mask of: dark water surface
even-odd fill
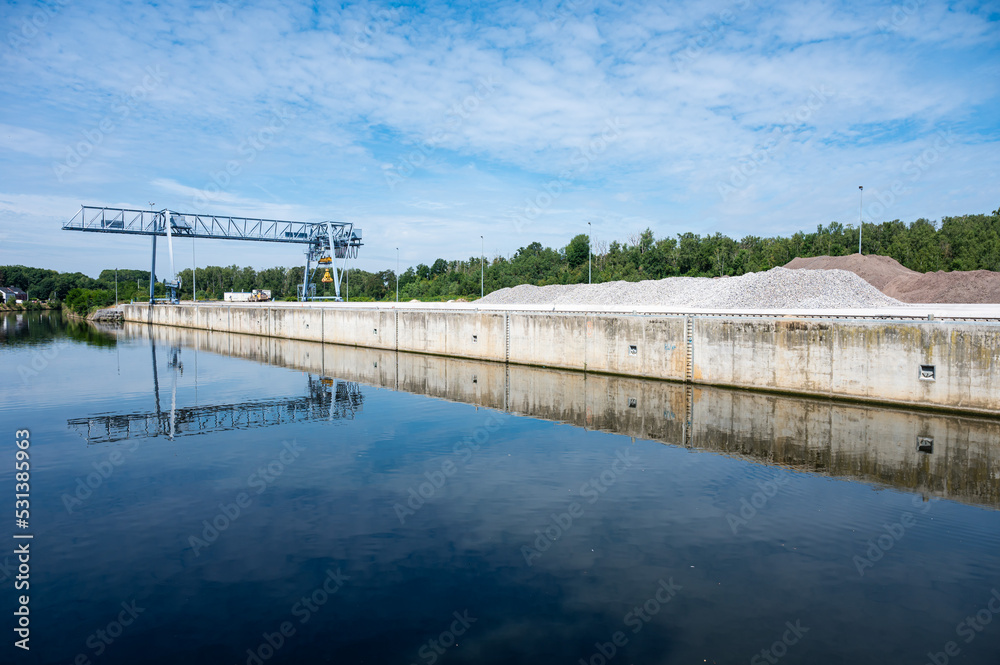
[[[0,411],[5,441],[0,481],[9,516],[0,568],[5,662],[44,663],[609,663],[998,663],[1000,654],[1000,422],[571,373],[237,336],[137,326],[109,335],[38,314],[5,317],[0,330]],[[13,647],[17,604],[15,534],[30,533],[30,653]],[[31,430],[31,527],[14,528],[14,438],[17,429]]]

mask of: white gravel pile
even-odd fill
[[[477,301],[484,304],[517,305],[673,306],[724,309],[755,309],[874,308],[906,305],[900,301],[885,295],[853,272],[842,270],[795,270],[777,267],[766,272],[750,273],[738,277],[704,278],[681,277],[635,282],[620,281],[590,285],[584,284],[544,286],[523,285],[496,291]]]

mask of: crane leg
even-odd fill
[[[157,235],[152,235],[152,253],[151,268],[149,282],[149,299],[150,305],[154,303],[155,268],[156,262],[156,243]]]

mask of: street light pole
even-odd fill
[[[481,298],[484,297],[484,242],[483,235],[481,235]]]
[[[592,227],[591,222],[588,222],[588,284],[592,284],[591,254],[592,256],[591,246],[592,248]]]
[[[397,255],[397,260],[396,281],[396,302],[399,303],[399,249],[400,248],[396,247]]]
[[[117,267],[115,270],[115,305],[117,308],[118,304],[118,284]]]
[[[863,220],[862,216],[863,204],[863,186],[859,186],[859,254],[863,253],[862,252],[862,246],[861,244],[863,228]]]

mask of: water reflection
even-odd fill
[[[28,330],[28,319],[26,314],[18,313],[16,314],[7,314],[0,319],[0,339],[7,344],[17,338],[24,337]]]
[[[181,346],[171,345],[166,353],[171,385],[169,407],[161,408],[160,382],[157,364],[157,343],[154,339],[151,346],[153,387],[155,410],[150,412],[106,413],[68,419],[68,425],[77,431],[91,444],[105,443],[145,437],[165,436],[169,439],[181,436],[231,430],[267,427],[294,422],[352,419],[363,405],[364,397],[357,383],[309,374],[306,379],[305,395],[279,399],[256,400],[237,403],[177,406],[178,377],[184,373]]]
[[[996,508],[996,421],[677,385],[271,339],[138,326],[118,332],[117,354],[79,343],[65,344],[38,375],[17,386],[17,370],[46,347],[4,350],[4,422],[32,430],[32,542],[33,663],[430,663],[578,663],[746,663],[781,638],[789,622],[810,631],[789,649],[781,664],[922,662],[956,637],[955,625],[985,607],[1000,576],[1000,512],[930,497],[935,494]],[[992,624],[961,652],[962,663],[995,663],[999,654]],[[144,608],[138,619],[110,645],[96,637],[123,611],[122,603]],[[432,647],[456,620],[455,613],[477,619],[445,652]],[[0,553],[0,579],[19,562]],[[316,593],[315,610],[301,610]]]
[[[241,427],[258,427],[293,420],[348,418],[363,402],[361,384],[434,397],[679,446],[717,452],[766,464],[896,488],[1000,509],[1000,420],[819,400],[528,367],[296,341],[134,324],[107,333],[150,338],[173,349],[184,346],[309,372],[305,397],[217,406],[172,408],[166,413],[105,415],[70,420],[90,441],[117,440],[135,435],[173,435]]]
[[[43,310],[11,313],[7,313],[0,317],[0,345],[7,347],[48,344],[55,340],[66,339],[85,343],[89,345],[101,347],[113,347],[116,343],[116,337],[112,333],[113,329],[109,327],[98,327],[83,319],[71,316],[60,310]]]

